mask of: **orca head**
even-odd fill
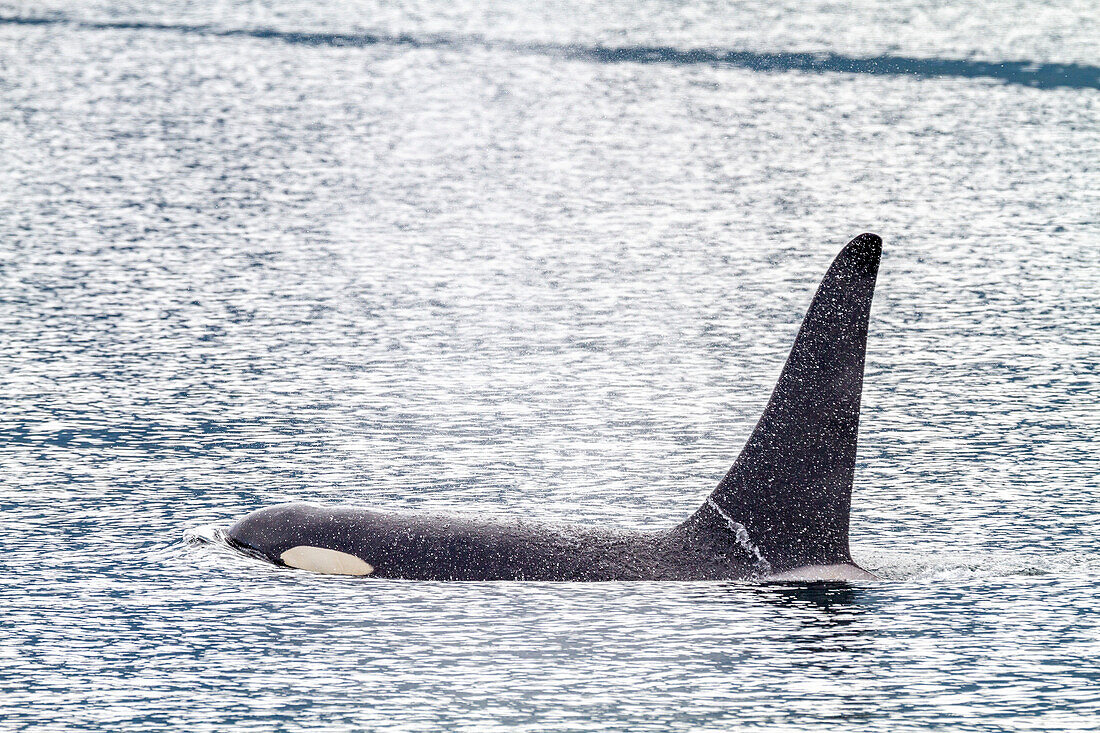
[[[340,536],[337,516],[323,507],[305,503],[290,503],[269,507],[250,513],[229,528],[227,535],[230,544],[247,554],[261,558],[278,565],[322,573],[365,576],[374,572],[374,566],[357,556],[332,546]]]

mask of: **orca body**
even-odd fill
[[[850,242],[834,260],[812,301],[768,405],[735,463],[700,509],[676,527],[664,531],[634,532],[584,526],[488,521],[470,517],[393,513],[353,507],[286,504],[262,509],[245,516],[228,530],[228,540],[238,549],[280,565],[321,572],[399,579],[488,581],[493,580],[570,581],[764,579],[783,580],[848,580],[874,577],[851,562],[848,538],[849,512],[855,460],[868,320],[881,253],[881,238],[864,233]]]

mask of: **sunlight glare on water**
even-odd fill
[[[1100,19],[1090,3],[1010,3],[957,9],[930,2],[801,4],[307,3],[0,3],[0,414],[0,501],[7,527],[0,539],[0,727],[223,730],[727,730],[731,727],[996,730],[1094,729],[1100,725],[1100,624],[1096,609],[1100,363],[1100,78],[1095,55]],[[883,580],[852,585],[414,583],[329,577],[271,567],[206,541],[242,514],[279,501],[308,500],[661,529],[695,510],[735,458],[767,399],[813,290],[832,257],[856,233],[881,233],[886,245],[871,321],[852,517],[853,554]]]

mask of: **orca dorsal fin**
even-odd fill
[[[881,237],[865,232],[851,241],[834,260],[815,294],[769,402],[736,462],[705,503],[682,527],[691,531],[731,533],[752,564],[763,574],[801,566],[851,562],[848,539],[850,501],[854,470],[868,320],[881,253]]]

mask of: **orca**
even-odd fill
[[[660,531],[625,531],[611,528],[489,520],[475,517],[391,512],[368,508],[291,503],[260,509],[234,523],[225,535],[232,547],[278,565],[318,572],[395,579],[446,581],[686,581],[690,580],[843,581],[875,578],[854,563],[849,550],[849,513],[855,463],[868,322],[883,242],[876,234],[864,233],[849,242],[831,264],[812,300],[768,404],[735,463],[698,510],[676,526]]]

